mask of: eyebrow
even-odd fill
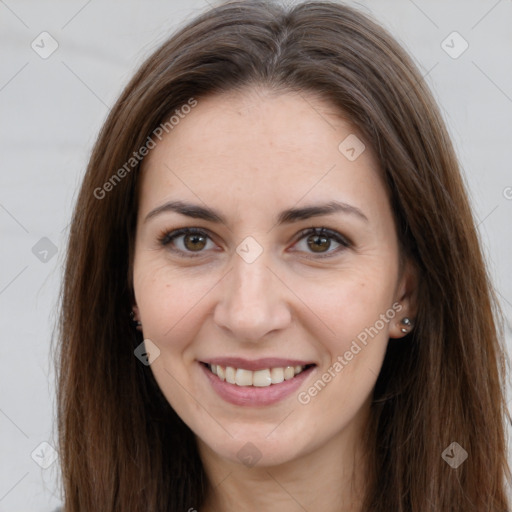
[[[335,201],[331,201],[327,203],[299,208],[292,208],[281,211],[277,218],[277,224],[287,224],[319,216],[341,213],[352,215],[368,223],[369,221],[365,214],[358,208],[354,206],[343,202]],[[201,219],[215,223],[221,223],[227,225],[226,219],[215,209],[181,201],[169,201],[149,212],[143,221],[145,222],[165,212],[175,212],[188,217]]]

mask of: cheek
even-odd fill
[[[298,400],[311,415],[321,417],[324,425],[328,425],[333,434],[354,418],[370,395],[380,371],[389,339],[388,333],[391,322],[396,321],[397,311],[392,307],[393,293],[393,286],[374,280],[372,274],[358,275],[352,273],[350,278],[340,280],[325,293],[319,294],[317,289],[309,295],[316,312],[329,328],[328,336],[318,336],[316,342],[325,356],[322,362],[322,367],[313,381],[299,393]]]
[[[305,301],[315,316],[321,319],[326,327],[326,332],[333,345],[339,344],[341,349],[361,332],[375,324],[381,316],[391,309],[396,283],[396,272],[389,266],[364,264],[359,266],[342,269],[322,280],[313,281],[298,279],[295,284],[294,289],[299,297],[306,297]],[[379,322],[380,329],[387,335],[389,321],[383,330]]]
[[[200,276],[194,275],[192,269],[175,269],[166,263],[152,258],[148,256],[137,259],[134,268],[134,285],[136,301],[139,308],[145,337],[154,340],[158,345],[166,350],[174,351],[183,349],[183,344],[188,340],[192,339],[194,333],[200,326],[202,300],[215,285],[217,279],[212,274],[204,273]]]
[[[159,386],[167,400],[181,417],[186,417],[200,413],[198,406],[187,393],[183,393],[183,388],[192,389],[189,372],[194,362],[191,348],[203,321],[202,314],[202,299],[215,282],[210,276],[204,279],[194,278],[184,270],[177,271],[165,262],[159,261],[150,254],[139,258],[134,266],[134,285],[136,301],[140,311],[144,339],[149,339],[158,346],[161,354],[151,363],[151,370]]]
[[[189,374],[195,363],[192,353],[192,341],[197,338],[197,334],[204,319],[204,304],[202,300],[215,285],[215,274],[204,272],[202,276],[198,276],[193,267],[179,267],[173,263],[163,249],[155,247],[155,242],[149,235],[137,233],[133,267],[133,282],[135,301],[139,311],[142,328],[143,338],[152,342],[158,347],[159,353],[150,366],[151,371],[168,402],[179,412],[185,415],[188,407],[195,407],[195,403],[183,389],[191,389]]]
[[[348,266],[322,282],[304,284],[299,293],[308,298],[307,302],[314,314],[321,319],[326,328],[316,332],[315,341],[320,353],[323,353],[322,366],[312,386],[305,388],[299,398],[299,403],[304,404],[314,403],[313,408],[323,414],[336,426],[353,416],[371,392],[381,368],[389,338],[389,329],[392,321],[396,321],[397,313],[393,305],[397,274],[392,257],[388,260],[368,256],[362,264]]]

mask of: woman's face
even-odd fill
[[[134,266],[135,312],[142,323],[147,349],[156,346],[160,352],[150,367],[166,399],[199,438],[200,445],[221,458],[246,464],[271,465],[287,462],[335,443],[354,443],[366,421],[372,391],[383,360],[389,337],[402,337],[399,321],[409,314],[409,268],[400,276],[398,244],[390,203],[372,150],[364,147],[350,124],[340,119],[329,105],[313,96],[288,93],[274,94],[252,88],[244,93],[229,93],[200,100],[147,155],[142,171]]]

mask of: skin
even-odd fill
[[[167,400],[196,435],[199,451],[211,485],[203,511],[239,511],[360,510],[366,472],[360,436],[368,420],[372,391],[381,367],[389,338],[403,337],[399,321],[406,316],[414,318],[415,276],[408,262],[400,268],[398,242],[392,211],[377,159],[369,146],[352,162],[337,148],[341,141],[357,131],[328,104],[315,96],[253,88],[198,100],[197,106],[147,155],[142,172],[133,274],[136,317],[142,321],[144,338],[156,344],[161,352],[150,367]],[[359,334],[374,323],[397,302],[402,308],[306,405],[298,402],[298,392],[271,406],[234,406],[216,395],[198,361],[220,356],[297,358],[317,365],[298,391],[307,391],[349,348]],[[368,220],[341,211],[278,226],[276,216],[284,209],[333,201],[343,201],[361,210]],[[170,200],[180,200],[216,209],[226,218],[226,224],[191,218],[169,210],[146,219],[148,213]],[[316,253],[307,245],[308,235],[299,238],[301,229],[326,227],[341,234],[352,243],[348,248],[329,237]],[[182,235],[165,247],[159,240],[160,235],[184,227],[202,228],[208,236],[199,247]],[[251,263],[247,263],[235,250],[248,235],[254,238],[264,251]],[[249,441],[262,456],[254,467],[245,466],[236,454]]]

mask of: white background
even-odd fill
[[[56,447],[54,375],[50,349],[68,225],[73,204],[93,142],[110,108],[135,69],[177,26],[209,7],[206,1],[124,1],[104,0],[58,1],[0,0],[0,117],[1,121],[0,226],[2,240],[0,254],[0,391],[0,512],[13,511],[49,512],[59,505],[58,462],[42,470],[30,455],[43,440]],[[487,261],[507,318],[507,345],[511,347],[512,305],[511,238],[512,202],[512,136],[512,0],[396,0],[375,0],[358,3],[359,7],[372,13],[411,53],[440,104],[467,179]],[[470,44],[467,50],[455,60],[446,53],[440,44],[455,30]],[[58,42],[58,50],[44,60],[30,46],[44,30]],[[58,251],[44,263],[31,250],[42,237],[47,237]],[[455,50],[462,42],[454,39]]]

